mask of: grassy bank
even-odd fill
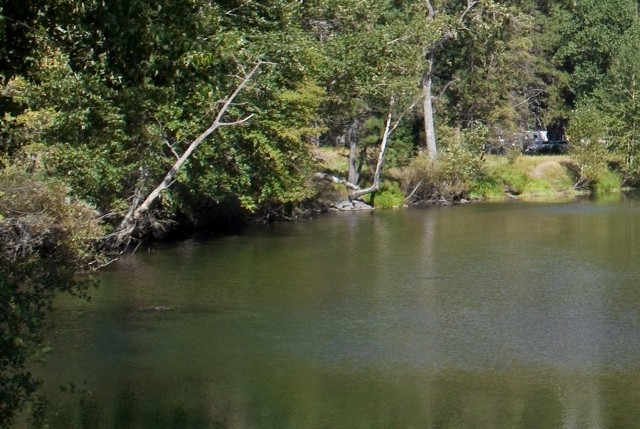
[[[577,179],[576,164],[568,155],[525,156],[516,154],[509,156],[486,155],[475,164],[470,174],[468,165],[447,166],[445,174],[438,173],[438,164],[418,160],[408,166],[387,168],[382,188],[373,201],[376,207],[393,207],[405,204],[405,197],[414,190],[417,184],[422,187],[423,194],[422,201],[445,202],[451,203],[465,199],[474,199],[494,201],[514,198],[527,199],[553,198],[585,194],[585,190],[579,190],[574,187]],[[347,149],[319,148],[316,154],[320,169],[340,177],[345,177],[347,169]],[[612,173],[596,186],[596,190],[608,192],[619,190],[620,180],[618,176]],[[331,198],[347,198],[346,191],[342,185],[334,185]],[[466,169],[464,180],[460,180],[460,174],[456,171]],[[365,169],[363,177],[367,177]]]
[[[482,172],[470,191],[470,196],[485,199],[502,199],[506,196],[516,196],[520,198],[529,199],[545,197],[553,197],[563,195],[574,195],[582,193],[573,187],[576,181],[574,164],[569,156],[563,155],[525,156],[511,157],[490,155],[485,158]]]

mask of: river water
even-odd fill
[[[124,257],[101,275],[101,284],[90,303],[62,298],[54,311],[53,353],[44,375],[52,400],[51,428],[640,428],[640,201],[627,197],[615,202],[580,201],[549,203],[482,204],[327,215],[311,221],[254,227],[237,236],[207,240],[193,240]]]

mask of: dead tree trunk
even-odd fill
[[[429,53],[427,61],[427,70],[423,78],[422,86],[423,92],[423,104],[424,120],[425,136],[428,153],[430,159],[435,159],[437,155],[437,150],[435,134],[435,122],[433,104],[432,86],[433,82],[433,71],[435,56],[433,53]]]
[[[392,124],[393,115],[393,111],[395,103],[395,96],[390,97],[389,110],[382,139],[379,150],[377,162],[372,185],[365,189],[363,189],[350,181],[325,173],[316,173],[315,177],[322,180],[326,180],[338,184],[344,184],[348,191],[350,199],[355,199],[367,194],[375,192],[380,189],[381,178],[381,174],[385,159],[390,136],[400,123],[404,115],[415,107],[416,101],[409,108],[404,111],[396,121]]]
[[[165,190],[174,182],[176,174],[183,165],[197,148],[214,132],[221,127],[237,125],[241,124],[249,120],[253,114],[239,120],[228,122],[223,121],[224,116],[236,97],[246,86],[253,76],[264,62],[259,60],[256,65],[245,76],[229,97],[222,101],[222,105],[218,111],[210,127],[206,130],[191,143],[183,154],[178,158],[159,185],[151,191],[143,202],[138,205],[140,198],[135,198],[132,206],[121,222],[116,232],[109,237],[112,248],[120,248],[127,247],[130,242],[132,236],[139,226],[140,221],[143,214],[148,211],[151,206],[160,195]]]
[[[379,150],[377,162],[372,185],[365,189],[362,189],[354,183],[349,180],[345,180],[326,173],[316,173],[315,177],[319,179],[326,180],[338,184],[344,184],[348,191],[350,199],[355,199],[367,194],[375,192],[380,189],[381,174],[384,163],[388,145],[389,138],[391,134],[398,126],[404,114],[392,125],[393,110],[395,102],[395,98],[393,95],[390,100],[389,111],[387,117],[385,128]],[[409,110],[413,109],[413,105],[408,109]]]
[[[375,192],[379,190],[381,173],[383,167],[386,154],[389,137],[391,133],[398,126],[399,120],[392,128],[391,125],[393,110],[395,100],[393,96],[390,101],[389,110],[381,144],[380,147],[372,185],[366,189],[356,190],[351,193],[351,198],[357,198],[363,195]]]

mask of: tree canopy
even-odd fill
[[[637,6],[629,0],[520,2],[463,0],[415,2],[392,0],[341,1],[319,0],[299,2],[276,0],[267,2],[140,0],[130,2],[6,0],[1,7],[0,52],[3,165],[13,164],[17,158],[32,157],[34,170],[65,181],[71,193],[114,219],[125,214],[136,192],[150,192],[192,140],[208,127],[216,109],[257,60],[266,63],[229,110],[229,117],[251,117],[251,121],[219,131],[191,157],[151,212],[157,221],[179,218],[197,223],[234,207],[253,213],[299,203],[314,194],[309,182],[313,169],[312,145],[336,143],[354,121],[384,120],[390,96],[398,98],[397,109],[413,109],[402,124],[405,159],[426,148],[425,131],[416,126],[424,118],[419,96],[433,103],[432,132],[446,147],[450,130],[474,129],[480,124],[489,129],[492,137],[508,137],[519,131],[557,125],[564,129],[574,107],[591,99],[604,107],[603,97],[619,72],[627,34],[637,26]],[[367,146],[366,126],[354,137]],[[429,93],[419,90],[429,75]],[[620,118],[622,129],[628,119]]]

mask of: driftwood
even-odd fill
[[[317,172],[314,176],[315,178],[331,182],[335,184],[341,184],[345,185],[348,189],[355,190],[361,189],[356,185],[338,177],[327,173]]]

